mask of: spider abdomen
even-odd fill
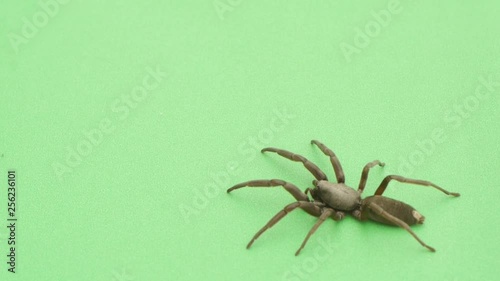
[[[351,211],[355,209],[359,206],[361,201],[359,192],[350,187],[349,187],[342,183],[333,183],[323,180],[317,182],[317,187],[319,191],[319,194],[324,203],[336,210],[343,211]]]
[[[375,195],[364,198],[362,202],[362,219],[371,219],[371,220],[390,225],[395,225],[386,219],[380,214],[376,210],[372,210],[366,207],[370,204],[374,203],[382,208],[384,211],[397,218],[409,225],[419,224],[424,223],[425,217],[423,216],[411,206],[403,202],[397,200],[381,196]]]

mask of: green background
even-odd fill
[[[8,229],[0,228],[0,280],[350,280],[492,280],[500,274],[498,197],[500,93],[500,6],[496,0],[456,5],[454,1],[236,1],[66,1],[7,1],[0,12],[0,184],[0,225],[7,224],[7,169],[17,170],[17,274],[8,274],[6,262]],[[432,181],[463,196],[452,199],[430,188],[391,183],[385,195],[410,203],[427,217],[426,224],[412,228],[424,241],[438,250],[433,254],[424,249],[404,230],[371,222],[361,223],[349,216],[340,222],[326,221],[297,258],[293,254],[317,218],[296,210],[265,234],[248,251],[244,248],[254,233],[293,198],[282,189],[242,189],[228,195],[225,188],[249,179],[276,178],[287,180],[304,189],[310,186],[312,177],[301,165],[272,154],[263,156],[257,150],[270,145],[305,155],[334,179],[328,158],[308,142],[317,138],[334,150],[342,162],[348,184],[356,188],[363,165],[378,158],[388,165],[371,171],[365,195],[372,194],[385,175],[398,174]],[[398,10],[387,18],[388,7]],[[343,54],[347,44],[353,53]],[[145,83],[154,84],[142,93]]]

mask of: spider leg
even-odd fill
[[[382,166],[382,167],[385,166],[385,163],[383,163],[378,160],[374,160],[374,161],[367,163],[364,167],[361,176],[359,185],[358,190],[360,194],[362,193],[366,185],[369,170],[373,167],[377,165]]]
[[[281,186],[287,191],[298,201],[309,201],[307,195],[299,189],[299,188],[292,184],[279,179],[273,179],[269,180],[252,180],[237,184],[227,190],[227,194],[234,190],[244,187],[270,187]]]
[[[304,157],[300,155],[284,150],[276,148],[269,147],[261,150],[261,152],[274,152],[290,160],[297,162],[302,162],[305,167],[310,171],[317,180],[327,180],[327,177],[323,171],[317,166]]]
[[[367,207],[374,212],[392,223],[396,225],[401,227],[407,231],[423,246],[429,250],[433,252],[435,252],[434,248],[429,246],[422,241],[411,229],[408,224],[397,218],[387,212],[381,207],[375,203],[371,202]]]
[[[431,182],[427,181],[414,179],[407,178],[400,176],[394,175],[390,175],[385,177],[376,191],[374,195],[382,195],[390,181],[393,180],[404,183],[417,184],[415,185],[429,186],[433,187],[439,190],[448,195],[450,195],[456,197],[460,196],[460,193],[450,192],[438,186]]]
[[[304,247],[312,234],[316,233],[315,232],[324,221],[330,216],[335,220],[341,220],[344,216],[343,212],[338,212],[330,208],[325,208],[318,220],[308,233],[302,243],[299,249],[296,251],[295,256],[297,256]]]
[[[311,143],[317,145],[320,150],[326,155],[330,157],[330,160],[334,170],[336,177],[338,183],[343,183],[345,182],[345,178],[343,170],[339,160],[332,150],[331,150],[322,143],[316,140],[312,140]]]
[[[321,216],[321,208],[318,206],[322,206],[322,204],[312,202],[302,201],[297,201],[299,202],[294,202],[284,207],[284,209],[279,212],[262,228],[256,233],[248,244],[247,249],[251,247],[255,240],[263,233],[268,229],[278,222],[289,213],[299,207],[305,210],[309,213],[313,214],[313,213],[317,216]]]

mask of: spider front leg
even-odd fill
[[[253,180],[237,184],[227,190],[227,194],[234,190],[244,187],[272,187],[281,186],[287,191],[298,201],[309,201],[307,195],[294,185],[285,181],[278,179],[273,179],[269,180]]]
[[[330,157],[330,160],[334,170],[336,177],[338,183],[343,183],[345,182],[345,178],[343,170],[339,160],[333,151],[327,147],[322,143],[316,140],[312,140],[311,143],[317,145],[320,150],[326,155]]]
[[[450,192],[438,186],[431,182],[427,181],[414,179],[407,178],[400,176],[394,175],[390,175],[386,177],[385,177],[378,188],[377,189],[375,193],[375,195],[382,195],[391,180],[395,180],[399,182],[406,183],[414,184],[424,186],[430,186],[441,191],[446,194],[449,195],[456,197],[460,196],[460,193]]]
[[[314,202],[303,201],[299,201],[287,205],[284,209],[279,212],[262,228],[256,233],[248,244],[246,249],[249,249],[257,238],[268,229],[278,222],[289,213],[299,207],[311,214],[313,214],[316,216],[321,216],[321,210],[320,206],[323,206],[323,204]]]
[[[369,170],[373,167],[377,165],[381,166],[381,167],[385,166],[385,163],[381,162],[378,160],[374,160],[374,161],[367,163],[364,167],[362,172],[358,189],[358,192],[361,194],[363,191],[366,185]]]
[[[315,232],[319,227],[326,219],[326,218],[331,217],[335,220],[337,221],[342,220],[344,216],[343,212],[336,211],[330,208],[325,208],[323,212],[320,216],[318,220],[308,233],[306,236],[299,249],[296,251],[295,255],[296,257],[305,246],[311,235],[315,233]]]
[[[261,152],[274,152],[290,160],[297,162],[302,162],[308,171],[310,171],[317,180],[327,180],[327,177],[325,173],[316,165],[310,161],[306,158],[300,155],[292,153],[292,152],[281,149],[269,147],[261,150]]]

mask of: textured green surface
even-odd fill
[[[8,0],[0,10],[0,225],[7,225],[7,169],[16,169],[18,183],[17,274],[7,273],[7,228],[0,228],[0,280],[461,280],[494,280],[500,273],[499,213],[500,121],[500,6],[496,0],[457,5],[454,1],[226,1],[67,1],[66,5],[50,0],[23,2]],[[384,176],[391,173],[430,180],[447,189],[462,193],[461,198],[450,198],[430,188],[391,183],[385,195],[410,203],[427,217],[426,223],[413,230],[438,252],[428,253],[406,231],[373,223],[361,223],[348,216],[341,222],[328,221],[317,231],[298,258],[293,254],[316,219],[300,211],[294,212],[261,237],[249,251],[244,248],[252,235],[293,198],[281,189],[241,189],[227,196],[225,189],[235,183],[258,178],[282,178],[306,189],[313,178],[302,166],[275,155],[262,155],[257,150],[268,145],[283,148],[305,155],[333,178],[329,160],[308,142],[318,138],[335,151],[343,163],[348,185],[357,186],[363,165],[377,158],[388,164],[371,172],[366,193],[372,194]]]

